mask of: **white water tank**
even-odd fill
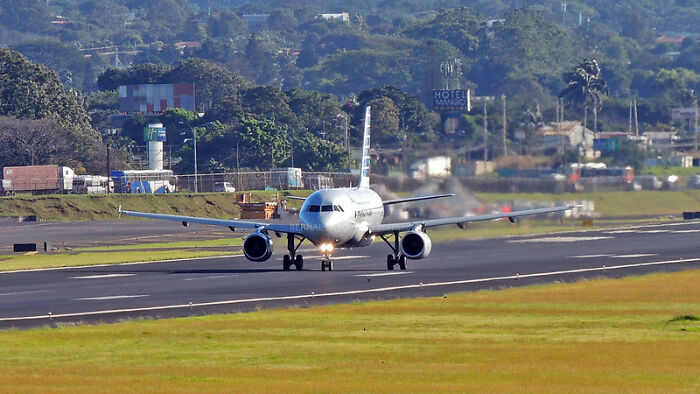
[[[154,123],[152,124],[148,124],[145,131],[145,139],[148,143],[148,152],[149,170],[162,170],[163,166],[164,156],[163,143],[165,140],[165,129],[162,123]]]

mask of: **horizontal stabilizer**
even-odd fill
[[[451,197],[455,194],[440,194],[438,195],[429,195],[425,196],[413,197],[398,199],[389,200],[383,201],[383,205],[389,205],[402,203],[419,201],[433,199]]]

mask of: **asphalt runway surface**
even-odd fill
[[[250,262],[242,256],[233,256],[158,262],[0,273],[0,328],[45,326],[60,323],[83,323],[110,322],[139,317],[160,318],[250,311],[255,309],[297,306],[301,307],[344,302],[426,296],[442,296],[453,292],[578,280],[584,278],[625,276],[700,268],[700,222],[694,221],[530,236],[453,242],[434,244],[431,256],[423,260],[407,260],[407,271],[386,271],[386,258],[389,248],[379,240],[370,247],[339,251],[334,255],[334,272],[320,272],[320,254],[307,242],[300,248],[305,260],[304,271],[281,271],[281,261],[286,249],[279,247],[269,261],[261,263]],[[188,228],[162,221],[123,221],[118,222],[58,223],[12,226],[0,228],[0,242],[21,238],[23,234],[71,243],[127,242],[131,240],[172,240],[179,237],[231,236],[230,232],[205,226]],[[285,245],[287,239],[281,238],[278,244]]]

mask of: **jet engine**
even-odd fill
[[[266,235],[259,232],[249,234],[244,240],[243,245],[243,250],[246,257],[248,259],[255,262],[262,262],[268,260],[271,256],[273,252],[273,241]]]
[[[432,242],[426,233],[421,231],[409,231],[402,237],[400,245],[402,254],[410,259],[422,259],[428,257],[432,248]]]

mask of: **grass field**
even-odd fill
[[[653,216],[674,215],[678,217],[685,211],[700,211],[700,190],[691,190],[689,191],[654,191],[620,192],[582,193],[548,194],[540,193],[476,193],[476,196],[486,203],[491,202],[521,200],[526,201],[571,201],[592,200],[595,204],[595,210],[605,217]]]
[[[535,392],[700,392],[700,321],[695,320],[700,313],[700,270],[613,280],[602,280],[447,295],[443,298],[425,298],[318,307],[152,321],[130,321],[117,324],[0,332],[0,391],[23,392],[74,391],[309,392],[368,392],[500,391]]]
[[[25,270],[29,269],[50,268],[123,263],[155,261],[229,255],[241,253],[237,250],[232,251],[185,249],[152,251],[151,250],[137,251],[101,252],[80,253],[82,252],[23,255],[25,254],[0,255],[0,271]]]

